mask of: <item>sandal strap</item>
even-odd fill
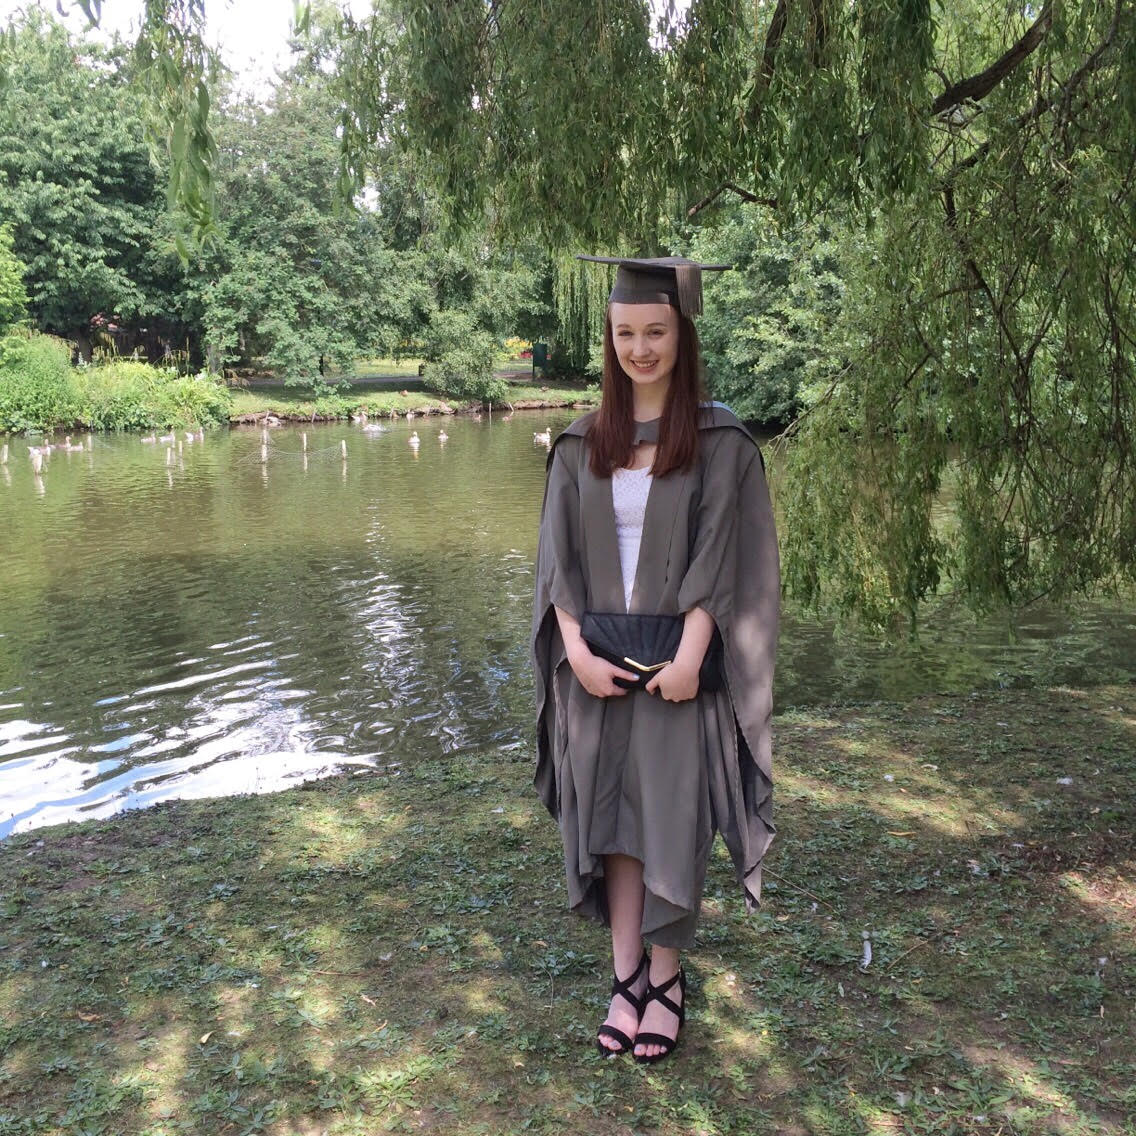
[[[634,972],[627,979],[621,980],[613,974],[611,997],[622,996],[636,1012],[641,1014],[645,1001],[645,997],[635,995],[632,991],[633,986],[649,963],[649,959],[645,950]],[[651,985],[648,980],[648,991]]]
[[[622,1046],[622,1050],[610,1050],[609,1052],[613,1054],[617,1054],[621,1052],[625,1052],[633,1048],[636,1043],[623,1032],[616,1027],[605,1024],[599,1027],[597,1031],[597,1036],[610,1038],[618,1043]]]
[[[644,1005],[652,1001],[657,1002],[681,1020],[684,1016],[685,992],[685,978],[681,967],[671,978],[657,987],[649,982],[644,998]],[[684,996],[683,1005],[676,1004],[667,994],[677,982]],[[645,1035],[639,1034],[640,1039]]]

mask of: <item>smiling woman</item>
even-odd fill
[[[683,258],[620,261],[606,320],[603,396],[600,410],[567,427],[552,451],[542,517],[533,628],[539,750],[536,780],[544,802],[561,826],[571,907],[611,926],[614,978],[608,1015],[596,1034],[603,1055],[631,1052],[643,1064],[665,1059],[675,1047],[685,1018],[685,982],[678,951],[693,945],[709,851],[716,831],[721,831],[749,906],[759,901],[762,858],[773,836],[769,717],[779,605],[777,542],[761,457],[754,441],[728,409],[702,400],[697,336],[690,316],[700,309],[702,267]],[[662,624],[668,649],[648,657],[643,647]]]

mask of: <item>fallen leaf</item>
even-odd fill
[[[895,831],[887,830],[887,834],[896,837],[905,837],[912,836],[916,834],[914,831]]]
[[[99,1020],[99,1015],[95,1014],[90,1014],[80,1011],[79,1011],[77,1015],[80,1020],[84,1022],[93,1022]]]
[[[199,1045],[205,1045],[208,1041],[212,1035],[213,1030],[203,1034],[199,1040]]]

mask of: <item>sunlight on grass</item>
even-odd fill
[[[669,1065],[646,1071],[628,1062],[605,1063],[591,1048],[609,986],[606,932],[565,915],[559,841],[530,786],[531,766],[491,752],[417,763],[398,778],[342,778],[271,797],[193,802],[4,841],[0,857],[0,1134],[171,1136],[178,1131],[364,1135],[393,1130],[502,1134],[757,1133],[954,1132],[962,1136],[1123,1136],[1119,1118],[1132,1110],[1133,1040],[1124,1027],[1135,957],[1132,839],[1121,808],[1136,792],[1131,753],[1127,687],[1055,700],[1050,692],[1009,692],[974,699],[824,711],[807,717],[826,726],[822,736],[796,716],[779,727],[778,833],[760,913],[746,917],[728,856],[719,845],[711,859],[700,946],[686,961],[692,981],[684,1042]],[[1054,788],[1048,739],[1057,729],[1077,783]]]

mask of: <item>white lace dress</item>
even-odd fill
[[[613,503],[626,609],[630,610],[636,575],[646,507],[652,479],[649,466],[641,469],[614,469],[611,480]]]

